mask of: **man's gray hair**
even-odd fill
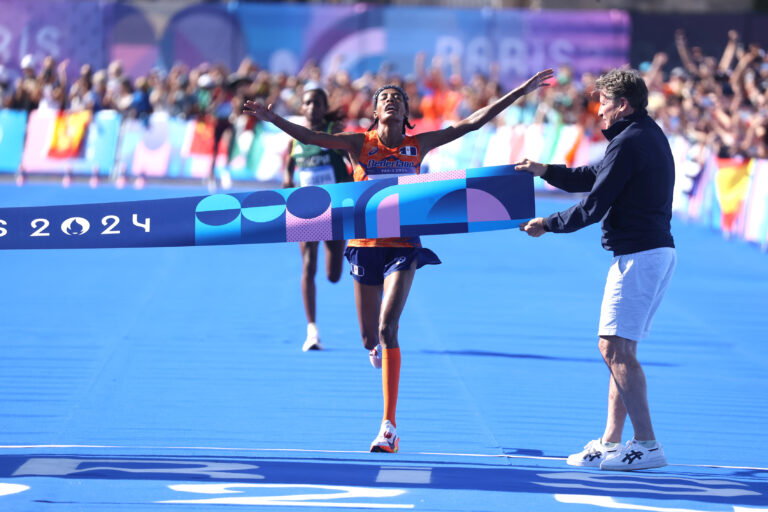
[[[646,109],[648,102],[648,89],[642,77],[637,70],[613,69],[602,75],[595,81],[595,90],[603,93],[608,99],[617,100],[623,97],[627,99],[631,107],[635,110]]]

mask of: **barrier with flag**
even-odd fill
[[[199,120],[183,120],[159,112],[144,120],[125,120],[115,111],[100,111],[92,116],[34,111],[30,114],[0,109],[0,173],[47,173],[156,178],[206,178],[213,167],[215,176],[224,183],[231,181],[278,182],[283,170],[289,137],[270,124],[258,123],[252,128],[242,119],[235,123],[228,150],[220,144],[214,161],[212,127]],[[710,149],[674,134],[670,139],[676,163],[675,213],[685,219],[720,230],[728,237],[742,238],[768,248],[768,159],[717,159]],[[512,105],[507,116],[507,125],[485,127],[432,151],[426,156],[422,168],[429,171],[508,165],[525,158],[547,163],[564,163],[570,166],[586,165],[601,158],[607,143],[599,136],[590,135],[577,125],[546,125],[526,123],[516,117],[523,111]],[[533,185],[536,190],[554,190],[537,177]]]

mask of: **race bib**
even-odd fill
[[[314,186],[334,184],[336,182],[333,167],[318,167],[311,170],[299,170],[299,186],[303,187],[306,186]]]

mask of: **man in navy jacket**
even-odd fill
[[[648,334],[652,318],[663,297],[675,268],[676,257],[670,225],[675,170],[670,146],[662,131],[646,112],[648,92],[643,80],[636,71],[615,69],[596,80],[595,88],[600,94],[599,116],[604,120],[604,136],[610,141],[603,158],[598,164],[575,168],[537,163],[526,159],[516,165],[518,170],[527,171],[568,192],[587,192],[583,199],[569,209],[522,223],[519,228],[535,238],[547,232],[560,233],[572,232],[602,220],[602,246],[615,254],[607,278],[601,311],[599,330],[599,349],[610,370],[608,413],[605,432],[601,438],[589,442],[582,452],[571,455],[567,464],[623,471],[661,467],[667,462],[661,445],[655,438],[649,410],[644,372],[636,357],[637,343]],[[623,425],[628,414],[634,430],[634,438],[621,447]]]

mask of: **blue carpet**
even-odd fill
[[[302,510],[308,506],[429,510],[733,510],[768,507],[768,458],[760,445],[768,430],[768,259],[758,248],[676,220],[673,229],[680,257],[676,275],[639,354],[647,375],[654,427],[672,465],[658,470],[622,476],[568,467],[563,458],[603,432],[608,375],[597,350],[597,320],[610,254],[600,248],[598,226],[568,235],[548,235],[534,240],[517,231],[426,237],[424,243],[439,254],[444,264],[419,270],[400,327],[403,362],[398,417],[401,452],[395,455],[365,453],[381,419],[381,382],[360,342],[349,275],[333,286],[318,272],[318,324],[326,351],[301,353],[306,328],[300,295],[300,256],[296,244],[148,249],[3,252],[0,336],[0,510],[216,510],[223,503]],[[0,185],[0,205],[11,206],[113,201],[201,195],[202,190],[156,187],[140,191],[105,188]],[[539,197],[536,210],[540,216],[567,207],[572,201]]]

